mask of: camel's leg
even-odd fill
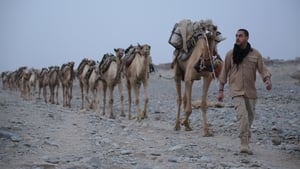
[[[80,82],[81,96],[82,100],[81,109],[84,109],[84,95],[83,84],[84,83]]]
[[[207,122],[207,115],[206,117],[207,109],[207,99],[208,91],[212,78],[210,77],[204,77],[203,80],[202,97],[201,107],[202,113],[202,121],[203,125],[202,123],[203,129],[203,136],[207,137],[208,136],[212,136],[212,133],[209,132],[209,128]]]
[[[40,95],[41,93],[42,87],[39,86],[38,99],[41,99]]]
[[[70,88],[69,84],[66,84],[65,87],[65,93],[63,93],[63,99],[66,101],[63,101],[64,107],[69,107],[69,100]]]
[[[192,130],[189,123],[189,116],[190,116],[192,112],[191,101],[191,96],[193,81],[185,81],[185,86],[184,101],[186,104],[184,105],[185,117],[184,121],[183,122],[184,127],[185,125],[185,129],[186,131],[190,131]]]
[[[43,86],[43,97],[46,104],[47,102],[47,86]]]
[[[142,120],[143,116],[142,118],[142,114],[140,110],[139,103],[139,96],[140,84],[134,84],[133,87],[135,95],[135,99],[136,111],[137,121],[138,121]]]
[[[65,85],[65,95],[64,93],[65,97],[64,95],[63,98],[65,101],[63,101],[64,106],[66,107],[70,106],[68,105],[69,99],[69,85],[67,85],[69,84]]]
[[[107,88],[107,84],[104,83],[103,86],[103,110],[102,114],[105,115],[105,114],[106,106],[105,108],[106,104],[106,94]]]
[[[148,79],[146,78],[143,83],[144,91],[144,103],[142,118],[146,118],[148,117],[147,115],[148,101],[149,103],[148,92]]]
[[[62,85],[63,91],[63,107],[67,107],[68,105],[68,98],[69,90],[68,92],[69,88],[68,90],[68,85]]]
[[[52,95],[52,91],[49,83],[49,90],[50,96],[48,102],[52,103],[51,100]]]
[[[176,82],[177,98],[177,115],[175,123],[175,125],[174,129],[176,130],[180,130],[181,126],[180,125],[180,114],[182,101],[181,90],[181,82],[179,78],[179,80],[177,79],[174,81]]]
[[[72,93],[73,83],[71,82],[68,87],[68,92],[67,96],[68,94],[67,99],[68,97],[67,105],[70,109],[71,107]]]
[[[115,117],[113,110],[113,101],[114,103],[113,97],[113,93],[114,87],[115,86],[111,85],[109,87],[109,100],[110,114],[110,118],[114,119]]]
[[[89,102],[89,109],[93,110],[94,112],[95,110],[95,106],[94,101],[95,103],[95,96],[94,98],[95,94],[95,89],[93,88],[91,89],[90,90],[90,91],[92,95],[92,96],[91,102]]]
[[[20,96],[23,100],[23,84],[21,84],[20,87]],[[21,83],[23,83],[22,81]]]
[[[84,98],[87,104],[85,105],[87,109],[89,109],[88,106],[90,103],[88,96],[89,98],[89,88],[88,84],[85,84],[83,88],[84,90]]]
[[[66,98],[65,100],[66,96],[66,90],[65,92],[66,89],[64,84],[62,84],[62,89],[63,103],[63,107],[67,106],[66,105]]]
[[[30,87],[29,84],[26,85],[26,91],[27,93],[26,93],[26,98],[27,98],[27,100],[31,100],[31,95],[30,95],[31,93]],[[29,82],[28,82],[29,83]]]
[[[98,112],[99,106],[98,102],[99,104],[98,92],[98,88],[96,87],[93,91],[93,99],[94,97],[93,104],[93,108],[95,112]]]
[[[54,103],[54,95],[55,91],[53,90],[55,90],[53,86],[51,88],[51,99],[50,100],[52,101],[50,101],[53,105]]]
[[[54,104],[54,89],[52,85],[50,87],[50,97],[49,102],[52,104]]]
[[[28,84],[28,92],[29,100],[32,100],[33,94],[32,92],[34,91],[32,90],[30,84]]]
[[[56,104],[59,105],[58,96],[59,85],[57,83],[56,90],[56,94],[55,92],[56,100]]]
[[[28,99],[27,94],[27,87],[25,83],[27,82],[24,82],[23,96],[23,100],[27,100]]]
[[[124,97],[122,91],[122,83],[120,79],[120,82],[118,84],[118,89],[121,103],[120,106],[121,112],[120,116],[125,117],[126,116],[124,112]]]
[[[128,119],[131,120],[131,105],[132,101],[131,90],[131,85],[129,81],[127,81],[127,85],[128,97]]]
[[[26,89],[25,82],[23,82],[22,92],[23,93],[21,94],[24,101],[26,98]]]
[[[33,91],[30,84],[28,84],[28,92],[29,100],[32,100],[33,92],[32,94]]]

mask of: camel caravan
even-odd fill
[[[36,87],[38,84],[37,99],[47,103],[59,105],[62,101],[62,106],[68,108],[72,108],[73,88],[74,83],[77,79],[80,87],[81,100],[80,111],[93,111],[103,115],[108,114],[109,118],[116,118],[116,114],[123,117],[127,116],[129,120],[133,118],[132,113],[132,104],[135,104],[135,118],[139,121],[148,117],[148,111],[149,97],[148,95],[149,73],[156,71],[152,63],[150,53],[151,48],[149,44],[139,45],[131,45],[125,49],[121,48],[114,48],[114,54],[106,53],[98,60],[83,58],[75,70],[75,62],[71,61],[58,66],[53,66],[45,67],[39,70],[23,66],[15,71],[1,72],[2,86],[4,90],[20,91],[21,97],[25,100],[31,100],[35,97]],[[194,81],[202,79],[203,81],[201,103],[203,131],[203,136],[210,136],[206,115],[208,90],[212,80],[217,79],[222,67],[222,60],[218,54],[216,45],[224,39],[221,34],[211,20],[192,22],[191,20],[185,19],[175,24],[168,42],[174,47],[173,58],[171,66],[174,72],[174,78],[177,94],[177,113],[174,130],[179,130],[182,124],[186,130],[191,130],[189,122],[189,118],[192,112],[192,103],[191,99],[192,87]],[[120,100],[119,109],[119,113],[115,112],[114,107],[114,90],[117,86]],[[128,107],[125,111],[124,105],[123,85],[126,86],[128,98]],[[143,101],[141,106],[139,100],[141,87],[143,85]],[[182,102],[185,115],[181,122],[181,112]],[[181,87],[183,81],[184,83],[184,92],[182,97]],[[106,105],[106,95],[108,91],[108,108]],[[132,103],[132,89],[134,94],[134,103]],[[62,98],[58,97],[61,92]]]
[[[71,61],[63,64],[60,66],[51,66],[38,69],[29,68],[25,66],[20,67],[15,71],[6,71],[1,73],[2,85],[3,89],[6,90],[20,91],[21,97],[24,100],[33,100],[34,96],[39,100],[43,100],[44,103],[49,104],[54,104],[58,105],[62,103],[63,107],[71,108],[72,106],[73,89],[74,81],[78,80],[80,88],[81,98],[81,111],[92,111],[101,113],[105,116],[108,111],[109,118],[115,118],[116,114],[114,110],[114,90],[117,86],[120,100],[120,116],[125,117],[123,89],[124,81],[128,91],[129,106],[128,109],[128,119],[132,119],[131,112],[131,89],[133,88],[135,94],[136,114],[136,119],[140,120],[147,117],[148,96],[147,92],[149,73],[149,67],[153,67],[150,55],[150,46],[146,44],[142,45],[139,44],[135,46],[130,45],[126,50],[122,48],[115,48],[114,50],[115,54],[108,53],[104,54],[101,60],[96,60],[85,58],[84,57],[75,70],[75,62]],[[144,87],[145,99],[143,110],[141,111],[139,107],[139,88],[142,83]],[[106,95],[108,92],[108,108],[106,105]],[[62,98],[58,97],[61,92]],[[102,105],[102,109],[100,111],[100,105]],[[100,95],[102,99],[102,103],[100,100]],[[34,93],[38,93],[37,97]],[[38,84],[38,90],[36,87]]]

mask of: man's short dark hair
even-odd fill
[[[248,30],[242,28],[237,31],[241,31],[245,33],[244,34],[248,37],[249,37],[249,34]]]

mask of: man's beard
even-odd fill
[[[233,53],[233,63],[239,65],[248,54],[251,50],[252,52],[252,49],[250,43],[247,43],[247,45],[245,49],[241,49],[240,46],[239,46],[236,44],[234,44]]]

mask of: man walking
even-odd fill
[[[229,51],[226,55],[223,67],[219,79],[220,79],[219,92],[217,98],[219,101],[223,101],[224,95],[224,86],[229,80],[230,94],[233,102],[237,117],[240,133],[239,137],[241,142],[240,152],[242,153],[253,154],[249,146],[249,139],[251,138],[251,134],[250,129],[254,119],[255,111],[255,107],[257,96],[255,84],[256,78],[256,71],[258,71],[262,78],[264,82],[265,86],[267,90],[271,90],[272,84],[270,79],[271,75],[267,68],[264,64],[263,59],[259,51],[251,47],[250,43],[248,42],[249,36],[249,32],[245,29],[239,29],[236,34],[236,41],[234,45],[234,48]]]

